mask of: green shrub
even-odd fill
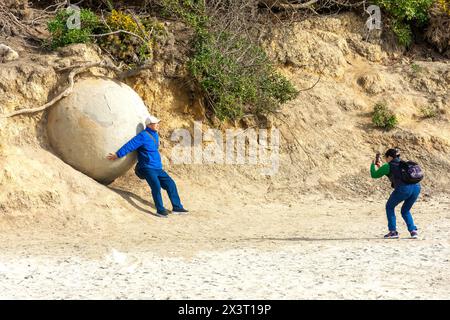
[[[80,15],[81,29],[69,29],[67,26],[67,20],[71,17],[72,13],[65,10],[60,10],[53,19],[48,22],[48,29],[51,35],[51,41],[50,45],[53,49],[75,43],[86,43],[92,40],[91,36],[95,28],[99,26],[99,21],[95,13],[88,9],[80,9]]]
[[[166,9],[184,20],[195,32],[195,39],[193,45],[194,52],[188,62],[188,70],[205,96],[206,100],[216,116],[222,121],[229,120],[237,120],[246,114],[253,114],[258,115],[265,114],[275,111],[279,105],[295,98],[299,93],[286,78],[276,72],[275,68],[262,48],[250,40],[241,36],[231,34],[224,30],[212,31],[209,25],[214,24],[205,13],[205,5],[203,0],[165,0]]]
[[[421,66],[415,63],[413,63],[412,65],[411,63],[411,68],[414,74],[418,74],[419,73],[423,71],[421,70],[423,70]]]
[[[420,111],[422,118],[434,118],[438,116],[438,111],[435,107],[429,106],[422,106],[420,109]]]
[[[162,14],[168,16],[175,16],[183,21],[194,29],[197,33],[201,33],[206,30],[207,25],[209,18],[206,13],[206,4],[205,0],[160,0],[163,10]]]
[[[129,65],[131,65],[144,62],[152,57],[153,49],[156,44],[158,39],[165,36],[165,30],[163,24],[154,19],[150,18],[141,19],[124,12],[112,9],[103,21],[100,21],[94,13],[88,9],[80,9],[81,29],[67,29],[67,22],[72,13],[68,12],[64,9],[57,12],[56,16],[48,23],[48,28],[51,34],[51,46],[53,49],[75,43],[85,43],[94,41],[105,51],[119,60]]]
[[[450,0],[438,0],[438,3],[443,12],[448,13],[446,14],[450,15]]]
[[[408,47],[412,44],[413,38],[413,34],[411,28],[408,24],[398,20],[394,20],[391,25],[391,29],[395,34],[400,45],[405,46],[403,47]]]
[[[288,80],[276,72],[265,53],[261,48],[248,42],[241,38],[235,40],[227,53],[222,50],[224,43],[229,40],[230,34],[223,34],[219,37],[214,34],[210,37],[198,37],[195,46],[195,52],[188,63],[188,69],[206,96],[216,116],[221,120],[237,120],[245,114],[264,114],[274,111],[279,105],[297,97],[297,91]],[[247,65],[245,61],[253,61]]]
[[[153,52],[153,48],[157,42],[157,38],[162,37],[165,31],[163,25],[154,19],[150,18],[140,19],[140,18],[118,10],[112,10],[105,20],[106,24],[102,28],[101,32],[105,34],[120,31],[127,31],[128,33],[124,32],[120,32],[98,37],[97,42],[102,49],[129,65],[140,63],[152,58]]]
[[[398,123],[398,121],[396,115],[390,110],[387,107],[384,103],[377,103],[374,108],[372,119],[373,124],[377,127],[389,130],[393,129]]]
[[[411,26],[416,26],[421,27],[425,26],[428,21],[428,11],[433,4],[435,0],[375,0],[374,2],[381,7],[384,11],[388,13],[392,19],[391,24],[392,30],[396,35],[401,45],[408,46],[413,42]]]

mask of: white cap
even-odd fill
[[[147,125],[157,123],[161,122],[159,121],[161,120],[153,116],[149,116],[145,121],[146,126]]]

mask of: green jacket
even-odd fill
[[[390,167],[389,163],[385,163],[377,170],[375,165],[376,164],[372,163],[370,169],[371,177],[375,179],[380,178],[384,176],[389,176],[390,172]]]

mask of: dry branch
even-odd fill
[[[129,34],[138,38],[145,44],[148,42],[145,39],[138,35],[132,32],[124,30],[116,30],[111,32],[100,34],[94,34],[89,36],[94,37],[99,37],[111,35],[121,33]]]
[[[283,9],[291,9],[295,10],[308,8],[310,7],[319,1],[320,0],[310,0],[306,2],[302,3],[294,3],[287,1],[274,0],[268,1],[267,0],[262,2],[270,8]]]

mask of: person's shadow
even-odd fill
[[[125,190],[108,186],[109,189],[117,193],[118,194],[134,207],[139,210],[147,214],[151,214],[152,215],[157,216],[155,213],[141,206],[140,204],[151,207],[152,209],[156,209],[156,208],[153,203],[152,203],[133,193]]]

